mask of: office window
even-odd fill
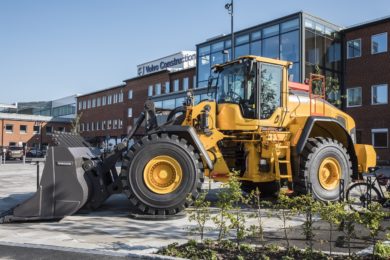
[[[385,33],[377,34],[372,36],[371,39],[371,53],[374,54],[378,53],[387,52],[387,32]]]
[[[248,55],[249,53],[249,43],[248,43],[246,44],[245,44],[235,47],[235,56],[236,58],[241,56]]]
[[[183,97],[181,98],[176,98],[175,101],[175,107],[178,107],[183,106],[184,101],[185,103],[185,98]]]
[[[157,83],[156,85],[155,83],[155,95],[161,95],[161,83]]]
[[[298,30],[282,34],[280,37],[280,45],[281,43],[280,49],[281,55],[281,59],[294,62],[298,62],[299,60],[299,32]]]
[[[114,104],[118,102],[118,94],[114,94],[113,97],[113,102]]]
[[[117,120],[113,120],[113,129],[117,129],[118,125],[118,121]]]
[[[372,103],[373,105],[386,104],[388,103],[388,85],[386,84],[382,84],[380,85],[376,85],[372,86],[371,90],[372,98]]]
[[[83,109],[86,109],[86,101],[84,99],[83,104]]]
[[[162,107],[165,109],[174,109],[175,107],[175,99],[171,99],[167,100],[163,100],[162,103]]]
[[[96,123],[96,130],[100,130],[100,123],[98,120]]]
[[[84,124],[85,123],[81,123],[80,127],[81,125],[80,130],[81,131],[85,131]]]
[[[86,125],[86,131],[89,131],[89,122],[87,122]]]
[[[104,96],[102,98],[102,106],[105,106],[106,104],[107,98],[108,97]]]
[[[189,79],[190,78],[186,77],[184,78],[183,79],[183,90],[188,90],[189,86]]]
[[[279,25],[274,25],[263,29],[263,38],[265,38],[277,35],[279,32]]]
[[[102,126],[101,129],[104,130],[106,129],[106,121],[104,121],[106,120],[102,121],[101,126]]]
[[[170,83],[171,82],[167,81],[165,83],[165,93],[170,93]]]
[[[148,96],[153,96],[153,85],[149,85],[148,90]]]
[[[133,97],[133,90],[129,90],[128,93],[128,98],[130,101]]]
[[[36,134],[40,133],[40,126],[38,125],[34,125],[33,128],[33,133]]]
[[[101,97],[97,98],[97,107],[100,107],[101,105]]]
[[[199,56],[197,63],[198,69],[198,75],[199,81],[207,81],[210,75],[210,55],[208,54],[209,55]]]
[[[376,148],[388,148],[388,129],[384,128],[380,129],[373,129],[371,130],[372,136],[372,145]]]
[[[96,99],[93,99],[92,102],[92,108],[96,107]]]
[[[46,126],[45,130],[46,128],[46,134],[51,134],[53,130],[53,127],[51,126]]]
[[[6,124],[5,129],[7,134],[8,133],[13,133],[13,125],[11,124]]]
[[[26,134],[27,132],[27,125],[20,125],[20,133],[22,134]]]
[[[94,131],[95,129],[95,123],[93,122],[91,122],[91,131]]]
[[[121,129],[122,129],[123,125],[123,121],[121,119],[117,120],[119,121],[119,125],[118,128]]]
[[[128,108],[128,117],[132,117],[132,108]]]
[[[79,103],[78,108],[80,111],[82,108],[82,101],[79,101],[78,105]]]
[[[285,32],[297,29],[299,28],[299,19],[296,19],[292,20],[285,22],[281,24],[281,31],[282,33]]]
[[[87,103],[87,107],[88,109],[91,108],[91,100],[88,100]]]
[[[275,36],[263,40],[262,45],[262,55],[265,57],[279,59],[279,36]]]
[[[347,91],[347,107],[351,107],[360,106],[362,105],[362,88],[360,87],[356,87],[354,88],[348,88]]]
[[[348,59],[353,58],[360,57],[361,55],[361,39],[357,39],[353,40],[347,41],[347,57]]]
[[[108,105],[112,104],[112,95],[108,95],[107,98],[107,103]]]
[[[107,120],[107,127],[108,131],[110,128],[111,130],[112,122],[111,120]]]
[[[120,92],[118,98],[118,102],[123,102],[123,92]]]
[[[174,81],[174,87],[173,91],[175,92],[179,91],[179,80],[177,79],[175,80]]]
[[[193,89],[197,88],[196,81],[196,76],[193,76]]]

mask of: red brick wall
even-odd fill
[[[390,36],[390,21],[385,23],[368,26],[351,31],[345,33],[344,47],[347,41],[360,38],[361,40],[361,57],[349,59],[345,58],[345,70],[344,74],[345,82],[345,88],[356,87],[362,87],[362,106],[345,109],[356,121],[356,128],[362,132],[362,143],[371,144],[371,129],[380,128],[386,128],[390,130],[390,105],[371,105],[371,85],[388,84],[388,102],[390,102],[390,57],[389,38],[388,41],[388,51],[383,53],[371,54],[371,36],[377,34],[385,32]],[[376,150],[380,160],[390,160],[390,148],[378,148]],[[345,49],[345,55],[347,53]]]
[[[123,99],[125,99],[126,95],[123,90],[123,86],[117,86],[119,87],[112,88],[87,95],[81,96],[77,98],[77,111],[78,115],[81,115],[80,120],[80,126],[84,124],[84,132],[81,128],[80,131],[82,136],[88,139],[95,137],[103,137],[107,136],[114,137],[121,137],[126,133],[124,125],[125,114],[124,113],[124,102],[119,102],[119,97],[120,93],[123,93]],[[106,104],[98,106],[95,103],[95,107],[92,107],[92,100],[95,99],[100,98],[102,103],[103,96],[107,97],[106,98]],[[106,125],[106,129],[101,131],[102,121],[106,121],[111,119],[111,129],[107,129],[107,122]],[[89,109],[88,107],[84,109],[79,106],[80,102],[86,101],[87,104],[89,99],[91,103],[91,107]],[[123,124],[121,128],[119,128],[119,122],[117,129],[113,129],[113,120],[122,120]],[[114,95],[118,95],[118,102],[114,104]],[[112,100],[112,104],[108,104],[108,96],[111,96]],[[99,130],[96,130],[96,125],[98,121],[100,125]],[[89,124],[89,131],[86,130],[86,125]],[[94,131],[91,127],[93,121],[94,125]]]
[[[46,133],[46,126],[52,126],[52,131],[59,131],[61,127],[65,127],[65,131],[69,132],[71,128],[71,123],[47,122],[24,121],[16,120],[4,119],[0,119],[1,123],[0,136],[0,146],[9,146],[10,142],[16,143],[16,146],[21,146],[20,143],[25,143],[29,147],[33,147],[34,144],[38,145],[41,141],[42,136],[42,144],[53,144],[51,134]],[[42,134],[33,132],[34,125],[38,125],[42,126]],[[5,127],[8,124],[13,125],[13,133],[7,133]],[[20,128],[21,125],[26,125],[27,129],[26,133],[21,133]]]

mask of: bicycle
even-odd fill
[[[389,181],[390,177],[382,173],[376,172],[382,168],[377,167],[369,168],[369,173],[364,175],[363,179],[351,185],[347,190],[346,194],[346,198],[349,204],[351,209],[360,212],[368,208],[371,202],[375,202],[379,203],[385,208],[390,208],[390,199],[385,192],[390,192],[390,188]]]

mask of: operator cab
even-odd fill
[[[259,62],[254,59],[246,58],[242,58],[222,66],[217,65],[215,68],[216,77],[209,79],[209,87],[215,88],[216,92],[216,99],[218,104],[237,104],[240,108],[243,118],[252,119],[266,119],[270,118],[275,110],[281,106],[281,98],[283,74],[283,66],[263,62]]]

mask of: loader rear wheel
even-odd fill
[[[341,179],[344,179],[344,188],[348,185],[350,177],[352,173],[352,165],[349,154],[343,145],[337,141],[329,138],[318,137],[314,138],[309,138],[307,143],[301,156],[301,166],[299,179],[294,182],[294,189],[299,192],[305,193],[309,192],[309,183],[311,183],[312,194],[316,198],[323,201],[334,201],[339,198],[340,192]]]
[[[133,145],[124,159],[121,172],[121,178],[124,192],[128,197],[132,205],[144,214],[157,215],[172,215],[178,213],[191,204],[191,200],[188,195],[196,199],[200,191],[203,178],[203,167],[198,153],[194,149],[185,139],[179,139],[176,135],[170,136],[165,134],[159,135],[154,135],[145,137],[139,142]]]

